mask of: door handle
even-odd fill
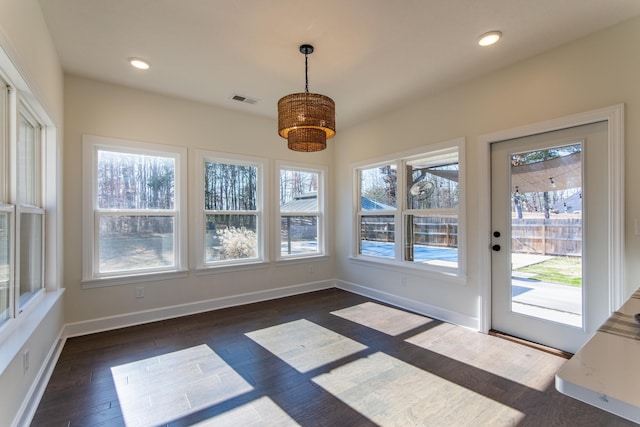
[[[501,236],[501,233],[498,231],[494,231],[493,234],[493,236],[497,238]]]
[[[500,245],[496,244],[492,246],[492,250],[495,251],[500,251],[501,248]]]

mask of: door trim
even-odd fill
[[[517,127],[478,136],[479,148],[478,163],[481,167],[478,178],[479,186],[478,239],[480,262],[480,307],[479,330],[487,334],[491,328],[491,206],[491,176],[490,151],[492,143],[603,121],[608,121],[609,159],[609,215],[611,219],[609,226],[608,257],[609,271],[609,309],[612,313],[624,303],[624,148],[624,103],[599,109]]]

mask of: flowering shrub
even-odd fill
[[[228,259],[250,258],[256,256],[256,252],[257,240],[255,232],[248,230],[244,227],[238,228],[230,227],[226,229],[216,231],[221,244],[219,255],[219,259],[223,260]]]

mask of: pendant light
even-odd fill
[[[320,151],[326,149],[326,140],[332,138],[335,134],[335,102],[330,98],[324,95],[308,92],[308,57],[314,50],[313,46],[305,43],[299,47],[301,53],[305,55],[305,92],[292,94],[282,97],[278,102],[278,132],[280,136],[288,140],[288,148],[295,151],[308,152]]]

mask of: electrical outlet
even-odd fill
[[[309,264],[307,268],[308,273],[312,273],[314,272],[314,268],[313,264]]]
[[[30,360],[30,354],[29,349],[26,349],[23,354],[23,372],[25,373],[29,370]]]
[[[401,283],[402,287],[406,287],[407,285],[407,279],[406,277],[402,277],[401,279]]]
[[[139,299],[140,298],[144,298],[144,287],[140,286],[135,288],[135,297]]]

